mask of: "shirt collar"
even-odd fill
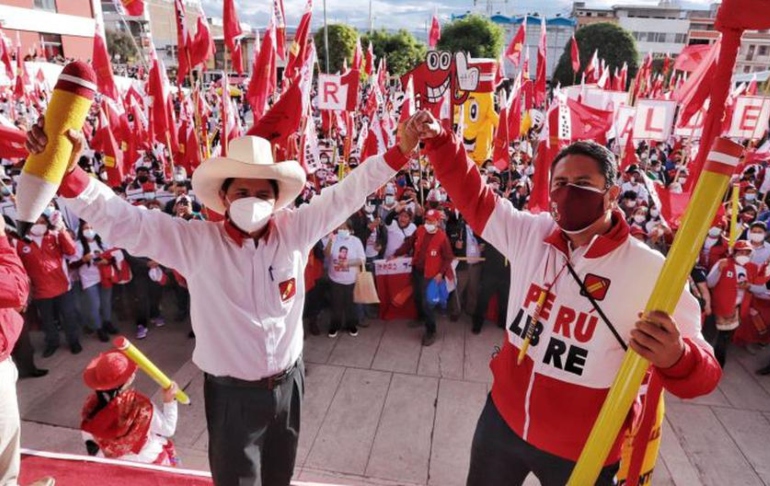
[[[224,223],[224,228],[227,235],[240,247],[242,247],[245,241],[251,239],[249,235],[233,224],[228,215],[226,215]],[[266,241],[273,230],[274,224],[274,218],[271,216],[270,220],[268,221],[267,230],[260,239]],[[255,239],[255,245],[257,242]]]
[[[612,225],[610,229],[607,233],[595,236],[584,256],[586,258],[601,258],[614,250],[627,240],[630,232],[629,227],[621,211],[616,209],[612,213]],[[549,244],[568,256],[570,255],[569,246],[569,240],[565,233],[558,227],[544,239],[545,244]]]

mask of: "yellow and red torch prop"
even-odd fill
[[[678,232],[645,309],[645,313],[661,311],[669,314],[673,313],[708,230],[727,189],[732,175],[738,164],[744,147],[726,138],[717,138],[714,142]],[[568,483],[572,486],[583,486],[595,483],[633,403],[649,366],[649,362],[629,348]]]
[[[740,204],[739,202],[740,196],[740,187],[737,183],[732,186],[731,202],[730,229],[728,244],[729,254],[732,254],[734,246],[741,232],[738,225],[738,216]]]
[[[164,389],[168,389],[172,383],[168,376],[164,373],[125,337],[119,336],[113,341],[113,345],[127,357],[134,362],[154,381]],[[187,394],[179,388],[175,396],[178,402],[189,406],[190,400]]]

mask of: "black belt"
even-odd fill
[[[272,390],[286,381],[293,373],[297,368],[301,358],[296,361],[287,369],[277,374],[254,381],[241,379],[229,376],[214,376],[205,372],[205,378],[212,382],[226,386],[250,388],[258,388]]]

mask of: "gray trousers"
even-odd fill
[[[522,484],[531,471],[538,479],[542,486],[563,486],[567,482],[576,463],[535,448],[519,437],[507,424],[497,410],[489,395],[486,404],[478,421],[472,444],[470,468],[466,486],[517,486]],[[619,462],[602,469],[596,485],[606,486],[615,485],[615,475],[619,467]]]
[[[255,386],[249,382],[231,379],[232,383],[225,383],[209,375],[205,374],[204,391],[205,407],[209,440],[209,463],[215,486],[289,486],[294,469],[300,426],[300,411],[304,388],[304,366],[301,359],[296,367],[283,382],[270,389]]]

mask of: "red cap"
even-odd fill
[[[69,92],[93,101],[97,88],[96,83],[96,74],[90,65],[81,61],[75,61],[66,65],[60,74],[54,89]]]
[[[740,240],[735,243],[735,244],[733,248],[734,251],[751,251],[754,249],[753,248],[750,243],[746,240]]]
[[[442,218],[440,212],[434,209],[429,209],[429,210],[425,212],[424,218],[426,221],[429,220],[438,221]]]
[[[118,388],[128,381],[137,368],[137,365],[118,350],[111,350],[101,354],[92,360],[87,366],[83,374],[83,378],[86,385],[93,390],[100,391],[110,390]]]

